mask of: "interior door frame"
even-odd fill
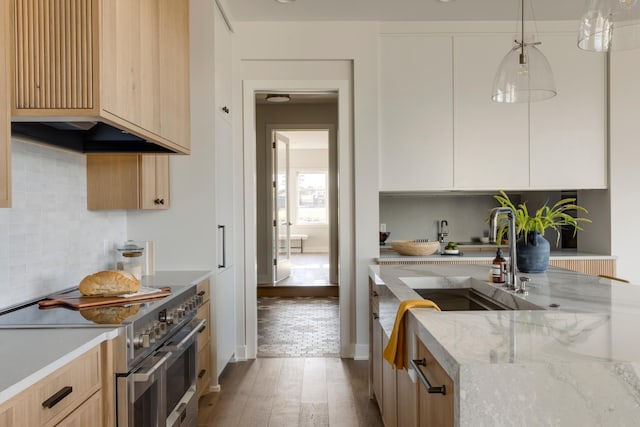
[[[246,358],[253,359],[257,354],[257,269],[256,265],[257,253],[256,240],[257,230],[256,195],[256,117],[255,96],[257,92],[272,91],[303,92],[318,92],[335,91],[338,95],[338,127],[337,132],[338,184],[338,203],[340,207],[338,217],[337,232],[340,237],[338,243],[338,285],[340,289],[339,307],[340,319],[340,355],[345,358],[353,358],[355,354],[355,278],[354,201],[353,140],[351,120],[352,99],[349,80],[242,80],[243,108],[242,114],[244,162],[244,255],[245,259],[244,282],[244,314],[244,320],[246,351]]]
[[[339,284],[338,269],[339,252],[338,243],[338,208],[339,204],[338,191],[338,162],[336,125],[332,124],[321,123],[309,124],[292,124],[268,123],[266,129],[266,135],[270,137],[272,132],[305,131],[327,131],[328,135],[329,177],[328,188],[330,200],[329,223],[329,256],[330,270],[329,279],[331,284]],[[270,147],[266,147],[265,154],[267,161],[266,163],[271,165],[269,157],[273,155]],[[267,259],[274,259],[274,253],[267,254]],[[270,205],[266,207],[268,211],[272,210],[273,206]],[[273,247],[273,242],[269,242],[268,248]],[[269,222],[263,226],[270,227]],[[270,188],[266,188],[265,191],[270,191]],[[273,276],[271,271],[268,276]]]

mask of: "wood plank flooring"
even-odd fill
[[[368,381],[368,361],[334,358],[265,358],[229,364],[220,377],[221,392],[204,395],[200,400],[198,426],[243,427],[277,426],[288,427],[300,426],[371,427],[383,426],[375,401],[369,398]]]

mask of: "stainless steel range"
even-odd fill
[[[171,286],[171,295],[160,299],[114,307],[104,307],[104,311],[92,312],[62,308],[40,309],[36,301],[6,310],[0,314],[0,327],[53,327],[102,327],[109,325],[121,328],[114,354],[117,426],[124,426],[195,426],[197,419],[196,368],[197,364],[197,335],[205,326],[205,320],[195,318],[196,312],[204,297],[197,294],[195,285],[184,286]],[[121,309],[117,316],[109,318],[116,308]]]

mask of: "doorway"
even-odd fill
[[[257,288],[258,345],[257,357],[318,357],[339,355],[339,311],[336,225],[338,208],[336,139],[337,93],[287,95],[287,104],[270,105],[267,94],[257,93],[256,98],[256,134],[264,133],[264,141],[256,137],[256,158],[263,157],[264,170],[256,169],[258,186],[265,190],[265,196],[256,195],[259,216],[257,245],[267,249],[264,254],[257,254],[259,272],[265,269]],[[267,241],[260,242],[260,236]]]
[[[353,327],[351,308],[354,303],[352,292],[353,284],[353,207],[354,201],[353,197],[351,111],[352,111],[350,80],[243,80],[243,134],[245,142],[244,147],[245,172],[244,177],[244,204],[245,208],[244,255],[247,260],[244,272],[245,281],[244,301],[246,348],[240,350],[249,358],[257,357],[258,337],[258,283],[271,283],[271,277],[264,265],[258,266],[261,257],[273,250],[267,235],[273,234],[269,224],[271,214],[265,215],[264,207],[272,197],[273,182],[265,182],[267,160],[272,156],[265,148],[266,124],[285,124],[280,127],[298,131],[302,125],[311,125],[322,130],[327,124],[333,126],[335,135],[334,154],[336,181],[329,184],[337,201],[332,205],[337,209],[339,200],[338,220],[330,224],[331,241],[335,248],[330,253],[337,270],[337,288],[346,290],[340,293],[338,302],[339,324],[339,351],[341,357],[352,357],[355,349],[352,343]],[[332,93],[335,101],[317,106],[313,115],[307,114],[308,110],[301,105],[285,103],[279,107],[280,112],[291,113],[279,119],[263,117],[260,113],[261,107],[255,96],[273,92],[303,94],[310,95]],[[256,150],[259,140],[263,141],[262,150]],[[317,114],[317,109],[324,110],[325,116]],[[321,119],[330,115],[332,119]]]

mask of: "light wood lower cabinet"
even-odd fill
[[[11,144],[10,140],[11,136],[10,115],[10,74],[9,59],[6,54],[0,55],[0,208],[6,208],[11,207]],[[10,44],[10,2],[4,0],[0,6],[0,47],[4,52],[8,51]]]
[[[453,382],[446,372],[424,345],[418,340],[418,358],[425,361],[426,365],[420,367],[419,375],[424,375],[432,386],[445,386],[445,394],[439,393],[429,393],[422,382],[418,388],[418,399],[419,421],[419,426],[431,426],[446,427],[454,425],[454,395],[455,391]]]
[[[210,310],[211,303],[210,300],[210,279],[205,279],[197,285],[197,293],[203,297],[203,303],[198,309],[196,317],[207,321],[206,326],[198,335],[198,348],[197,373],[197,391],[199,397],[208,392],[211,375],[211,332],[212,328]]]
[[[406,370],[396,370],[397,398],[397,423],[398,427],[418,427],[418,390],[419,384],[413,382]]]
[[[132,154],[130,155],[87,155],[87,209],[92,210],[125,209],[132,210],[142,209],[157,210],[169,209],[170,205],[170,196],[169,155],[140,155]]]
[[[0,426],[5,427],[42,426],[109,426],[113,424],[109,417],[104,416],[109,412],[113,411],[113,395],[103,390],[103,381],[114,379],[109,375],[103,376],[103,354],[108,354],[106,350],[108,343],[104,343],[83,354],[0,406]],[[110,386],[105,390],[113,390]]]
[[[394,427],[398,426],[397,419],[397,404],[396,381],[396,369],[383,359],[382,362],[382,402],[378,401],[381,408],[381,413],[385,427]],[[386,334],[382,330],[382,350],[386,347],[388,340]],[[379,357],[383,357],[381,353]]]

